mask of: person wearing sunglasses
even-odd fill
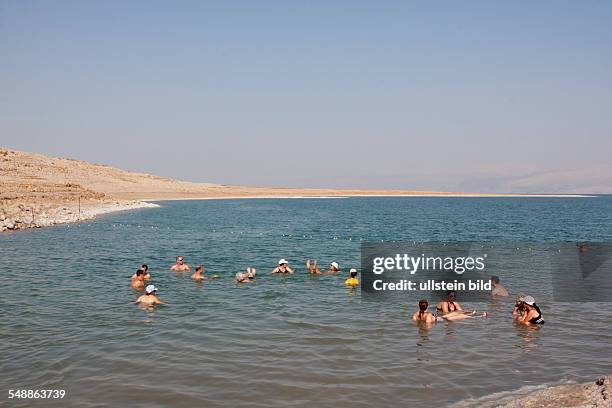
[[[278,263],[278,267],[274,268],[271,273],[272,274],[278,274],[276,273],[283,274],[293,274],[294,270],[293,269],[289,267],[288,263],[285,259],[281,259]]]
[[[190,268],[188,264],[185,264],[182,256],[177,256],[176,259],[176,263],[169,268],[173,271],[178,272],[189,272]]]

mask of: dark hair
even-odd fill
[[[197,271],[199,270],[203,270],[203,266],[201,265],[197,265],[199,266],[196,266],[195,270]]]
[[[352,277],[356,277],[357,275],[357,271],[352,271],[354,272],[350,272],[350,276]]]
[[[146,272],[146,270],[147,272],[149,268],[147,264],[142,264],[141,268]]]
[[[136,276],[140,276],[145,274],[145,270],[141,268],[139,268],[136,273]]]
[[[423,319],[422,318],[423,313],[426,311],[429,305],[427,300],[424,299],[419,301],[419,320]]]
[[[500,280],[498,276],[491,276],[490,280],[494,283],[497,284],[501,281]]]

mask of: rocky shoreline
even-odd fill
[[[568,407],[577,408],[612,408],[612,377],[606,376],[597,379],[590,383],[561,385],[544,389],[526,397],[514,400],[501,406],[505,408]]]
[[[612,408],[612,376],[605,376],[596,379],[592,382],[579,384],[572,383],[549,386],[531,386],[512,391],[502,392],[475,399],[466,400],[450,405],[454,408],[568,408]]]
[[[47,227],[60,224],[71,223],[93,219],[99,215],[118,211],[122,211],[143,208],[148,208],[159,207],[155,204],[141,201],[133,201],[102,200],[98,201],[85,201],[79,204],[74,202],[54,203],[18,203],[5,201],[0,203],[0,232],[7,232],[25,229]]]

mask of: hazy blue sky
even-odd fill
[[[242,2],[168,1],[0,1],[0,146],[80,159],[187,180],[235,184],[285,186],[389,188],[478,191],[612,191],[612,1],[473,1],[469,2],[377,1],[246,1]]]

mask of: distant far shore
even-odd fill
[[[140,199],[143,201],[172,201],[195,200],[212,200],[235,199],[341,199],[366,197],[391,198],[426,197],[449,198],[510,198],[514,197],[551,198],[584,198],[595,197],[595,195],[577,194],[489,194],[467,193],[432,193],[388,194],[356,194],[352,195],[346,194],[342,194],[342,190],[338,190],[339,195],[322,196],[314,195],[263,195],[211,196],[187,196],[179,195],[175,197],[159,196],[145,196]]]
[[[28,228],[35,228],[90,219],[102,213],[156,206],[149,201],[184,200],[325,198],[370,197],[590,197],[582,194],[501,194],[402,190],[302,188],[286,188],[231,186],[209,183],[194,183],[123,170],[103,165],[0,148],[0,228],[2,232]]]

